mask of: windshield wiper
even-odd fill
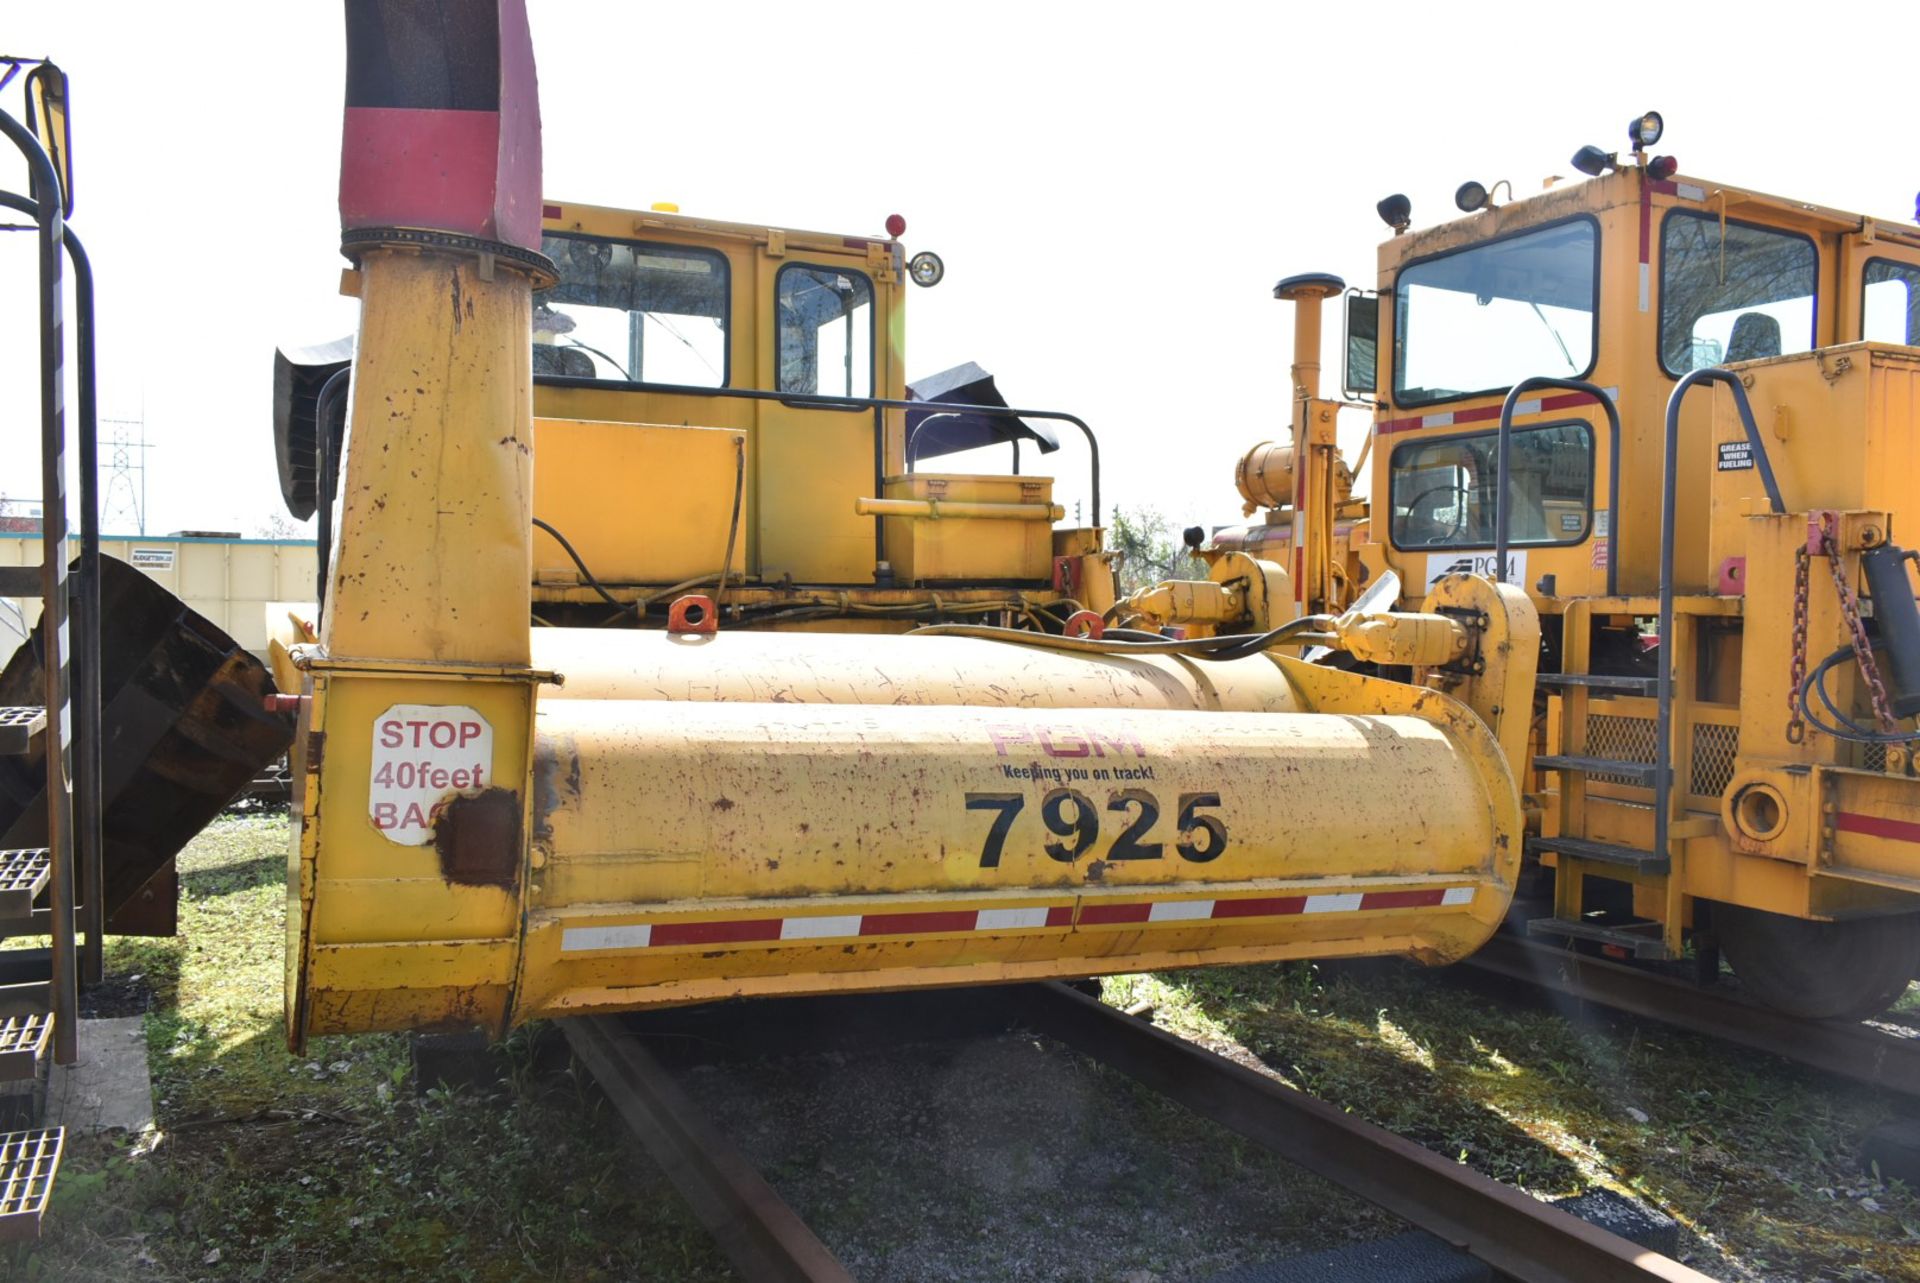
[[[1569,371],[1576,371],[1580,368],[1573,362],[1570,353],[1559,332],[1545,316],[1537,302],[1529,302],[1530,307],[1554,339],[1561,351],[1563,358],[1567,363]]]

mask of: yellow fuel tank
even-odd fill
[[[472,682],[408,679],[365,701],[367,732],[329,743],[321,789],[368,801],[372,837],[309,867],[295,1035],[458,1022],[504,1029],[530,1018],[752,995],[950,985],[1287,958],[1399,954],[1441,963],[1469,954],[1496,928],[1509,902],[1521,844],[1517,792],[1492,732],[1467,706],[1437,691],[1269,657],[1221,663],[1168,656],[1088,656],[953,637],[606,634],[535,632],[535,665],[565,680],[539,688],[528,767],[517,767],[509,701]],[[479,806],[514,776],[531,780],[523,865],[465,866],[463,842],[504,851],[513,840]],[[380,800],[449,767],[467,774],[434,784],[480,796],[417,825]],[[322,668],[315,699],[337,679]]]
[[[543,687],[540,700],[713,700],[793,704],[886,704],[1053,708],[1075,707],[1283,712],[1301,709],[1294,685],[1272,660],[1256,657],[1230,662],[1209,662],[1169,655],[1088,655],[947,636],[880,638],[872,634],[814,634],[729,631],[703,636],[550,627],[532,632],[534,666],[561,675],[561,685]]]

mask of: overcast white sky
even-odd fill
[[[545,127],[547,197],[633,207],[670,199],[692,214],[853,233],[877,233],[890,212],[906,216],[908,250],[937,249],[949,268],[942,286],[910,296],[908,366],[913,377],[976,359],[1015,404],[1075,410],[1102,434],[1108,503],[1155,506],[1179,524],[1235,518],[1230,468],[1242,450],[1284,428],[1290,309],[1269,296],[1278,277],[1316,269],[1372,284],[1379,196],[1406,191],[1420,227],[1447,219],[1460,181],[1508,179],[1524,195],[1587,141],[1615,149],[1631,115],[1656,107],[1684,173],[1897,218],[1911,217],[1920,177],[1909,76],[1821,22],[1735,22],[1726,3],[1663,6],[1114,4],[686,5],[530,0]],[[0,53],[55,57],[73,77],[78,230],[99,273],[102,414],[146,420],[148,531],[220,528],[256,533],[280,508],[270,437],[271,354],[276,343],[325,340],[351,328],[353,309],[338,297],[336,187],[343,74],[342,17],[335,3],[17,4],[0,23]],[[30,236],[0,236],[0,495],[38,495]],[[1085,455],[1075,443],[1049,459],[1069,506],[1083,491]],[[0,159],[0,186],[25,190],[19,164]],[[1880,23],[1920,27],[1896,7]],[[0,105],[20,114],[17,82]]]

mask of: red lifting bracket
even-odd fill
[[[712,597],[704,594],[686,594],[674,600],[669,608],[666,627],[669,633],[710,635],[718,632],[719,614]]]
[[[1102,639],[1104,632],[1104,620],[1098,613],[1088,610],[1080,610],[1069,616],[1064,625],[1063,632],[1065,636],[1095,640]]]

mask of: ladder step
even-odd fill
[[[53,1029],[51,982],[46,979],[0,985],[0,1082],[22,1082],[36,1078]]]
[[[44,709],[38,707],[0,706],[0,755],[20,755],[26,752],[33,736],[44,729],[46,722]]]
[[[1607,926],[1579,919],[1541,918],[1527,921],[1527,931],[1531,935],[1587,940],[1624,949],[1639,960],[1669,960],[1672,956],[1667,949],[1658,923],[1644,923],[1625,926]]]
[[[1537,684],[1544,687],[1562,688],[1567,687],[1585,687],[1599,694],[1619,694],[1651,697],[1657,695],[1657,678],[1623,675],[1608,675],[1581,673],[1541,673],[1537,675]]]
[[[1533,758],[1537,769],[1622,777],[1641,787],[1653,788],[1659,771],[1655,764],[1605,758],[1568,755],[1541,755]]]
[[[0,1011],[0,1082],[19,1082],[33,1080],[38,1074],[40,1059],[44,1054],[53,1029],[53,1016],[44,1006],[45,985],[28,985],[17,988],[34,990],[43,998],[38,1007],[14,1012]]]
[[[0,1134],[0,1241],[32,1240],[39,1237],[41,1224],[64,1148],[64,1128],[19,1131]]]
[[[50,850],[45,848],[0,850],[0,921],[31,918],[35,900],[50,878],[51,867]]]
[[[1529,848],[1536,852],[1549,852],[1582,860],[1648,872],[1665,873],[1670,870],[1670,858],[1650,851],[1574,837],[1543,837],[1529,840]]]

